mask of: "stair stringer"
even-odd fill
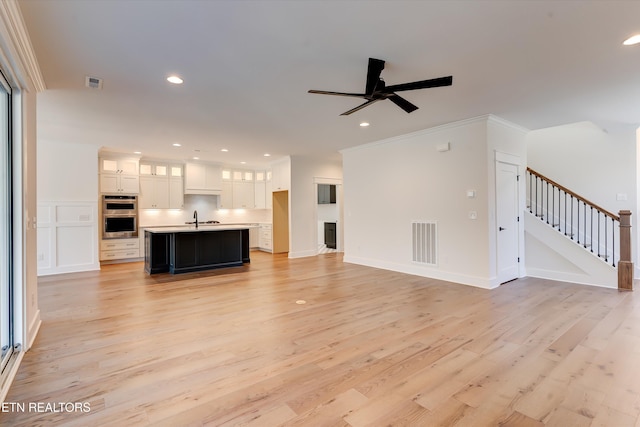
[[[551,227],[529,212],[525,212],[524,218],[525,240],[525,265],[528,276],[611,288],[617,288],[617,269],[606,263],[586,249]]]

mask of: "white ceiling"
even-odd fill
[[[337,150],[470,117],[494,114],[531,130],[589,119],[609,131],[638,127],[640,120],[640,45],[624,48],[622,41],[640,30],[640,1],[380,1],[52,0],[19,0],[20,6],[48,89],[38,95],[38,131],[40,139],[96,144],[120,151],[141,150],[145,156],[187,159],[195,155],[207,160],[236,164],[242,161],[256,167],[284,155],[339,156]],[[363,92],[369,56],[387,61],[382,76],[388,85],[453,75],[453,86],[405,92],[401,95],[420,108],[409,115],[389,101],[379,102],[347,117],[339,114],[362,103],[360,99],[308,94],[309,89],[352,92]],[[86,74],[105,79],[101,92],[84,87]],[[166,77],[174,72],[186,81],[180,87],[166,83]],[[371,122],[370,128],[359,128],[361,120]],[[170,146],[180,141],[182,148]]]

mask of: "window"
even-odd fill
[[[13,286],[13,276],[12,272],[13,256],[12,216],[13,207],[12,200],[13,195],[12,190],[12,143],[11,90],[5,78],[0,73],[0,204],[0,333],[0,346],[1,350],[0,363],[0,372],[4,371],[13,352],[14,344],[14,331]]]

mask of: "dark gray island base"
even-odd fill
[[[158,228],[145,230],[145,271],[150,274],[169,272],[173,274],[190,272],[227,267],[239,266],[250,262],[249,251],[249,228],[209,227],[196,228]]]

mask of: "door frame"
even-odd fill
[[[338,217],[336,227],[336,234],[337,252],[343,252],[343,230],[342,223],[344,222],[343,213],[343,181],[340,179],[333,178],[313,177],[314,187],[314,225],[317,226],[318,222],[318,206],[317,202],[318,198],[318,185],[323,184],[336,185],[336,207],[338,211]],[[314,231],[314,248],[318,248],[319,244],[318,239],[318,233]]]
[[[524,210],[524,198],[525,192],[523,188],[524,180],[519,178],[522,176],[522,162],[519,156],[495,150],[494,172],[495,210],[496,213],[494,217],[493,232],[495,244],[495,271],[495,285],[497,286],[505,282],[499,278],[498,274],[500,265],[498,239],[499,228],[498,219],[499,194],[498,187],[498,170],[499,164],[508,164],[516,167],[517,171],[518,181],[516,186],[517,190],[516,198],[517,208],[517,212],[519,213],[518,230],[516,234],[518,252],[517,257],[519,258],[518,269],[518,274],[516,278],[526,276],[524,265],[525,264],[524,251],[524,220],[523,216]]]

